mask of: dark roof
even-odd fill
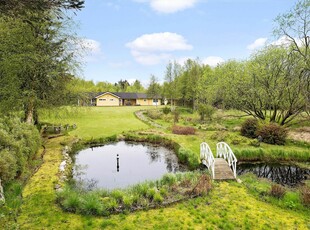
[[[94,98],[96,98],[106,93],[109,93],[114,95],[120,98],[125,99],[142,99],[151,98],[153,97],[149,97],[147,94],[143,93],[136,93],[120,92],[100,92],[102,93],[98,93]]]

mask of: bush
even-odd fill
[[[180,111],[176,109],[173,111],[174,119],[174,124],[178,123],[179,122],[180,112]]]
[[[251,119],[248,119],[243,123],[240,132],[241,130],[241,135],[247,137],[251,138],[255,138],[256,137],[256,133],[258,129],[258,120],[254,118],[249,118]]]
[[[276,124],[272,123],[271,123],[263,126],[256,131],[257,135],[262,137],[262,141],[269,144],[284,145],[287,136],[287,132],[286,129]]]
[[[172,110],[168,107],[164,107],[162,110],[162,112],[166,115],[170,113],[171,111]]]
[[[310,189],[309,187],[305,185],[306,186],[301,187],[300,191],[301,199],[304,205],[310,207]]]
[[[283,198],[286,192],[286,191],[285,187],[282,186],[278,184],[274,184],[271,186],[270,195],[271,195],[277,198]]]
[[[0,178],[2,178],[4,184],[23,174],[27,168],[28,164],[32,163],[33,158],[41,145],[41,138],[38,130],[32,125],[27,124],[20,121],[19,117],[4,117],[0,119]]]
[[[204,121],[205,117],[209,118],[211,120],[212,115],[216,112],[215,111],[214,107],[211,107],[213,106],[207,104],[199,103],[197,109],[200,116],[200,120],[203,121]]]
[[[227,139],[231,136],[227,133],[229,132],[223,131],[219,131],[215,132],[215,133],[211,135],[211,139],[220,142],[226,141],[226,139]]]
[[[148,109],[147,114],[151,119],[157,119],[161,118],[162,115],[161,111],[157,110],[149,110]]]
[[[174,126],[173,126],[172,129],[172,133],[180,135],[194,135],[195,133],[195,128],[191,127]]]

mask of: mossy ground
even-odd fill
[[[55,203],[56,196],[54,186],[58,179],[58,169],[62,159],[61,151],[62,143],[72,141],[74,135],[85,138],[108,136],[130,130],[146,128],[145,124],[135,119],[132,113],[137,108],[131,107],[116,108],[97,108],[91,111],[99,113],[90,119],[83,119],[88,113],[84,113],[78,118],[67,119],[66,123],[75,123],[80,127],[69,136],[49,140],[46,146],[46,152],[44,156],[44,161],[41,167],[28,182],[23,191],[23,202],[17,220],[17,225],[13,222],[10,226],[22,229],[310,229],[310,216],[308,211],[304,212],[287,209],[271,203],[264,202],[248,190],[245,185],[234,182],[214,182],[213,190],[206,196],[187,201],[164,208],[127,214],[114,215],[107,218],[103,217],[85,216],[63,212]],[[173,139],[183,145],[197,152],[198,144],[204,140],[199,136],[175,137]],[[110,121],[104,109],[109,113],[116,111],[119,116],[114,121],[114,127],[110,133],[108,129],[104,131]],[[128,117],[126,124],[120,125],[116,120]],[[95,122],[91,119],[98,118]]]

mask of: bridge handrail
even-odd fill
[[[215,160],[212,152],[208,144],[204,142],[203,141],[200,145],[200,158],[203,164],[205,164],[211,172],[211,175],[213,179],[214,177],[214,170]]]
[[[235,179],[236,177],[236,169],[237,159],[234,154],[233,152],[227,143],[223,142],[219,142],[218,144],[217,142],[217,152],[216,157],[223,158],[227,161],[230,167],[232,167],[233,172],[234,174]]]

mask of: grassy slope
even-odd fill
[[[54,184],[57,180],[58,167],[61,161],[61,147],[60,142],[68,141],[73,137],[63,137],[50,140],[46,145],[47,151],[44,157],[44,163],[37,173],[32,177],[23,192],[23,203],[20,215],[17,221],[22,229],[102,229],[106,227],[112,229],[208,229],[232,229],[237,228],[252,229],[259,228],[268,229],[272,228],[277,229],[305,229],[310,228],[309,224],[310,220],[306,213],[300,213],[288,210],[281,209],[275,206],[256,200],[253,196],[249,194],[244,186],[236,183],[227,183],[225,182],[217,184],[209,196],[185,202],[163,209],[153,210],[124,215],[118,215],[108,218],[90,217],[67,213],[62,212],[60,208],[55,205],[55,199]],[[117,127],[113,127],[111,131],[114,133],[97,131],[104,129],[110,125],[111,119],[108,120],[101,108],[96,109],[92,108],[92,117],[96,117],[97,121],[89,120],[83,119],[83,115],[90,115],[86,113],[79,113],[79,118],[66,122],[71,123],[74,121],[79,127],[73,134],[84,138],[106,136],[135,128],[145,128],[144,124],[134,119],[132,113],[135,107],[125,107],[123,108],[104,108],[111,113],[113,110],[117,112],[112,119]],[[120,119],[126,118],[129,125],[120,126]],[[200,142],[197,137],[191,137],[195,139],[191,147],[196,149],[195,145]],[[185,141],[183,145],[188,145],[189,141]],[[87,132],[91,130],[91,135]],[[130,126],[133,124],[137,126]]]

